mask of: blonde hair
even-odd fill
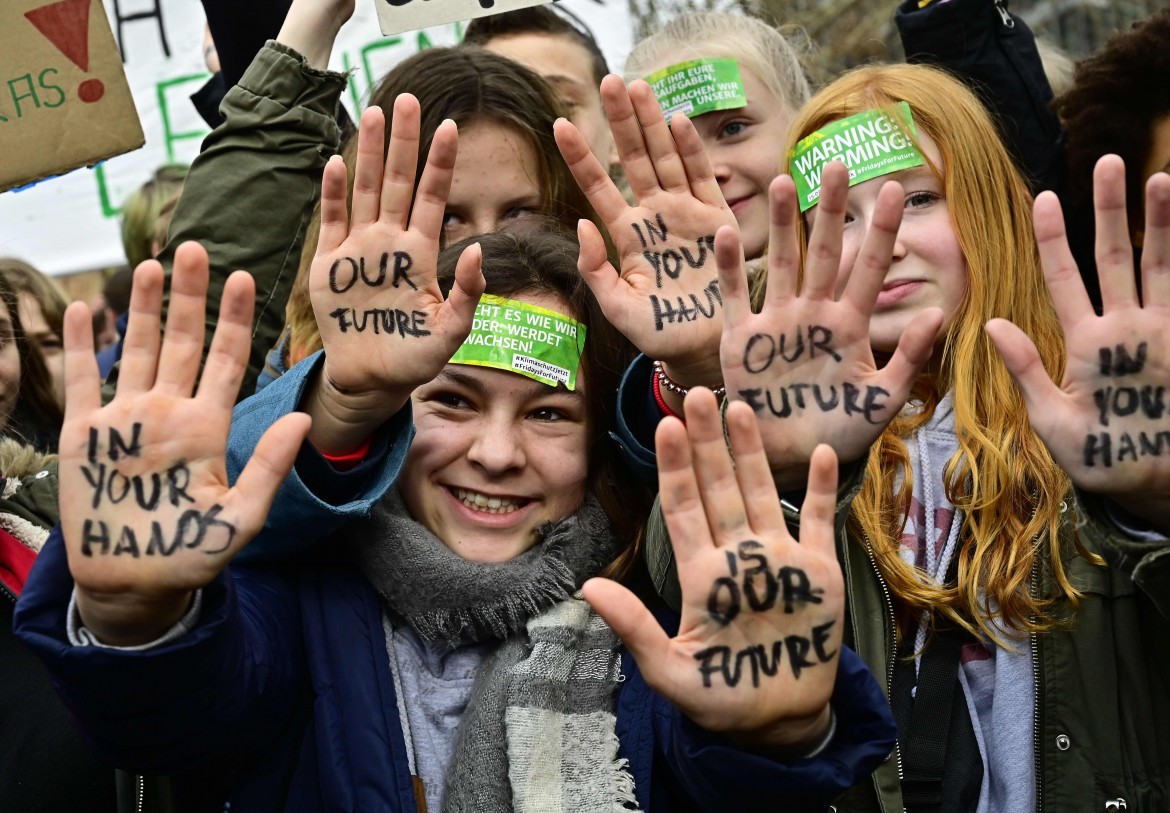
[[[700,58],[732,58],[758,78],[788,111],[795,112],[811,95],[810,86],[795,37],[789,37],[756,17],[720,12],[693,12],[676,17],[655,33],[637,43],[627,58],[624,74],[627,82],[644,77],[655,69],[679,62]]]
[[[967,264],[968,281],[964,301],[936,352],[942,359],[935,375],[920,376],[912,394],[926,405],[920,414],[898,416],[875,444],[867,463],[867,481],[853,505],[850,526],[869,541],[878,568],[896,597],[912,610],[943,616],[974,633],[979,631],[1002,644],[1004,635],[1028,635],[1057,625],[1057,603],[1066,599],[1074,608],[1080,596],[1061,565],[1061,506],[1071,484],[1030,426],[1023,399],[983,327],[994,316],[1009,319],[1034,340],[1048,374],[1059,379],[1065,363],[1063,334],[1044,282],[1032,229],[1031,196],[987,113],[971,92],[944,72],[917,64],[864,67],[846,74],[816,95],[791,124],[787,148],[830,122],[867,110],[909,102],[917,132],[927,134],[938,147],[942,167],[931,167],[942,183],[953,227]],[[952,392],[959,449],[943,469],[947,498],[964,514],[956,587],[945,587],[925,581],[921,572],[900,558],[900,537],[910,510],[912,477],[898,478],[911,467],[905,439],[928,420],[944,393]],[[1032,596],[1029,580],[1042,546],[1047,547],[1060,596]]]

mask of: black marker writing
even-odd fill
[[[800,679],[803,670],[831,661],[836,654],[836,650],[829,651],[825,648],[836,620],[832,620],[812,628],[809,636],[792,634],[769,645],[759,644],[746,647],[734,653],[729,646],[709,647],[694,654],[694,658],[699,661],[698,671],[702,677],[704,688],[712,688],[714,676],[718,675],[726,686],[733,688],[743,679],[746,665],[751,677],[752,687],[759,688],[762,677],[774,677],[778,672],[783,655],[787,651],[789,667],[795,679]],[[809,660],[810,652],[815,659]]]
[[[745,540],[738,543],[736,552],[726,551],[729,575],[714,580],[708,599],[708,612],[713,620],[723,626],[730,624],[739,614],[744,603],[754,612],[770,611],[781,600],[784,614],[793,614],[798,603],[818,604],[822,602],[823,589],[812,587],[806,573],[802,569],[784,566],[773,573],[766,556],[762,553],[763,545],[754,540]],[[739,568],[739,562],[754,563],[749,567]]]
[[[1163,417],[1166,413],[1166,405],[1165,401],[1166,387],[1146,385],[1140,388],[1134,387],[1116,387],[1109,386],[1098,389],[1094,392],[1094,400],[1098,409],[1101,424],[1108,427],[1111,414],[1123,417],[1135,414],[1140,410],[1144,417],[1155,420]]]
[[[656,331],[662,331],[665,325],[696,321],[701,318],[708,319],[714,318],[717,308],[722,306],[722,299],[717,280],[711,280],[700,294],[689,294],[685,300],[682,296],[661,298],[652,294],[650,298]]]
[[[778,418],[788,418],[814,406],[825,413],[840,409],[848,416],[861,414],[867,422],[875,425],[881,422],[881,415],[889,405],[884,399],[891,394],[883,388],[867,384],[863,390],[850,382],[843,382],[839,392],[836,385],[826,385],[805,383],[791,384],[768,389],[750,388],[738,390],[739,397],[749,405],[758,414],[766,413]]]
[[[705,267],[708,263],[708,250],[713,251],[714,236],[706,236],[695,239],[695,247],[693,252],[688,244],[677,249],[666,249],[662,251],[647,250],[642,253],[645,260],[654,267],[656,276],[656,287],[663,288],[663,274],[672,279],[678,279],[685,268],[698,269]]]
[[[376,274],[367,273],[366,258],[363,256],[356,260],[349,257],[340,258],[331,265],[329,277],[330,288],[333,293],[340,294],[348,292],[360,279],[367,287],[380,287],[385,284],[388,274],[391,274],[391,287],[398,288],[403,281],[413,290],[417,290],[417,286],[411,280],[408,273],[412,267],[413,263],[411,256],[405,252],[398,251],[393,253],[385,252],[381,255]],[[389,266],[393,258],[393,269]]]
[[[106,521],[86,518],[83,525],[81,551],[84,556],[105,555],[139,557],[144,556],[171,556],[181,549],[193,549],[204,547],[204,553],[211,555],[221,553],[230,547],[236,533],[235,525],[218,517],[223,507],[216,503],[206,512],[190,508],[181,515],[170,535],[158,520],[151,521],[149,537],[140,540],[136,531],[130,526],[115,526],[114,532]],[[213,547],[208,543],[219,541]]]
[[[1099,465],[1109,469],[1116,462],[1134,462],[1143,457],[1160,457],[1170,455],[1170,431],[1145,432],[1141,431],[1136,433],[1122,432],[1116,433],[1116,451],[1114,447],[1114,434],[1109,432],[1087,434],[1083,452],[1085,466],[1092,467]]]
[[[793,333],[781,332],[777,338],[765,333],[758,333],[749,338],[744,350],[743,367],[748,373],[757,374],[762,373],[770,367],[777,357],[790,364],[795,363],[807,354],[809,361],[818,358],[818,353],[832,357],[837,362],[841,362],[842,358],[832,346],[833,334],[832,330],[824,326],[810,325],[805,329],[798,325]]]
[[[1118,344],[1113,348],[1099,348],[1100,374],[1106,376],[1122,376],[1142,372],[1147,356],[1147,342],[1140,342],[1135,353],[1132,357],[1124,344]]]
[[[669,237],[667,226],[661,213],[655,213],[656,223],[652,223],[649,219],[642,218],[645,231],[636,223],[631,225],[644,249],[652,247],[660,243],[665,243]]]
[[[430,335],[430,331],[424,328],[427,314],[421,311],[408,312],[396,309],[368,309],[360,312],[352,308],[337,308],[328,315],[337,320],[339,329],[343,334],[352,329],[360,333],[368,330],[377,335],[399,335],[403,337],[421,337]]]

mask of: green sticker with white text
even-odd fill
[[[667,122],[676,113],[683,113],[689,117],[695,117],[713,111],[746,107],[748,101],[738,63],[734,59],[699,59],[675,64],[646,76],[645,80],[651,87],[662,108]]]
[[[825,165],[833,160],[841,160],[849,171],[849,187],[889,173],[924,165],[925,159],[912,140],[916,133],[909,104],[903,101],[894,106],[893,115],[888,111],[877,109],[864,112],[834,122],[800,140],[789,154],[789,169],[796,186],[800,209],[803,213],[819,202],[821,191],[821,176]]]
[[[515,372],[553,387],[562,384],[570,391],[574,391],[586,334],[586,327],[570,317],[542,307],[485,293],[477,306],[470,334],[451,359],[451,363],[495,368]]]

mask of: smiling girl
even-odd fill
[[[118,393],[102,408],[89,336],[79,308],[66,314],[69,419],[61,464],[62,531],[50,540],[22,599],[15,627],[44,660],[98,747],[123,764],[182,765],[191,777],[225,762],[232,766],[231,809],[441,811],[649,810],[818,810],[887,755],[893,733],[879,690],[853,654],[840,647],[843,585],[832,550],[833,454],[823,448],[812,462],[802,539],[789,537],[749,409],[738,407],[726,419],[737,464],[733,470],[714,397],[697,391],[686,404],[688,423],[666,422],[660,436],[664,509],[677,538],[686,600],[680,617],[598,574],[630,544],[611,517],[625,507],[605,498],[607,410],[617,366],[609,328],[576,272],[576,245],[558,233],[498,233],[439,252],[443,214],[456,156],[456,126],[439,125],[415,196],[413,178],[421,112],[413,97],[396,99],[389,151],[383,159],[383,115],[373,108],[360,119],[353,200],[347,204],[345,163],[330,161],[322,183],[322,228],[309,284],[325,348],[240,407],[232,453],[250,462],[228,489],[224,456],[231,399],[247,348],[253,288],[245,273],[228,279],[213,346],[194,398],[208,268],[199,246],[186,244],[177,255],[167,331],[159,345],[160,267],[139,267]],[[168,501],[109,499],[93,480],[114,469],[124,479],[166,477],[172,488]],[[275,564],[227,564],[260,529],[280,487],[261,543],[282,548]],[[304,555],[314,515],[352,520]],[[392,276],[373,272],[387,256],[411,260]]]
[[[1159,400],[1167,382],[1166,281],[1170,272],[1170,177],[1156,175],[1146,190],[1147,234],[1157,235],[1142,256],[1142,296],[1134,285],[1121,161],[1103,159],[1096,172],[1097,253],[1106,300],[1104,316],[1095,316],[1070,254],[1059,207],[1049,192],[1035,201],[1034,230],[1030,195],[978,100],[948,75],[921,66],[883,66],[852,71],[823,90],[797,115],[789,140],[792,173],[773,182],[769,267],[750,304],[736,234],[722,227],[715,240],[726,313],[720,363],[730,399],[748,403],[758,416],[772,471],[781,490],[803,483],[811,449],[827,441],[846,465],[842,506],[852,505],[837,542],[849,592],[850,640],[875,672],[883,673],[900,729],[898,754],[837,804],[837,810],[889,809],[979,811],[1159,808],[1170,798],[1165,732],[1170,721],[1166,562],[1169,482],[1165,448],[1154,442],[1165,421]],[[669,551],[652,538],[650,558]]]

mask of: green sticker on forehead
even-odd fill
[[[451,363],[495,368],[517,373],[554,387],[561,383],[570,391],[575,390],[577,375],[587,327],[568,316],[528,303],[485,294],[480,299],[469,336],[451,359]]]
[[[911,139],[916,133],[909,104],[903,101],[897,104],[892,111],[870,110],[832,123],[799,141],[790,153],[790,172],[796,186],[800,209],[803,213],[818,203],[821,193],[821,176],[825,165],[834,159],[843,162],[849,171],[849,187],[876,177],[925,164],[925,159]]]
[[[651,87],[662,108],[667,122],[676,113],[680,112],[692,117],[719,110],[740,108],[746,106],[748,102],[739,67],[734,59],[700,59],[675,64],[646,76],[645,80]]]

